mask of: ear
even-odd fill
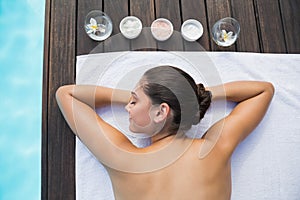
[[[168,104],[167,103],[163,103],[161,104],[160,104],[156,111],[154,118],[154,122],[157,123],[165,122],[170,111],[170,108]]]

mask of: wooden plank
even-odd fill
[[[46,0],[45,5],[46,5],[45,12],[44,38],[44,49],[43,66],[43,70],[42,103],[42,145],[41,152],[42,156],[41,171],[41,199],[47,199],[48,195],[48,122],[48,92],[49,84],[48,86],[49,72],[49,49],[50,45],[49,41],[50,37],[50,32],[51,6],[51,2],[50,0]]]
[[[300,0],[280,0],[280,4],[283,23],[284,32],[285,34],[285,38],[287,50],[288,53],[300,53],[300,39],[299,35],[300,31]]]
[[[231,11],[230,0],[209,0],[207,1],[206,2],[207,10],[208,24],[210,37],[212,35],[211,30],[215,22],[216,22],[220,19],[226,17],[231,17]],[[211,39],[210,41],[211,45],[211,49],[209,50],[216,51],[236,51],[236,49],[235,45],[233,45],[229,47],[219,47],[219,46],[215,44],[215,42]]]
[[[142,21],[143,27],[143,28],[142,32],[139,37],[131,41],[131,50],[152,50],[157,48],[156,42],[154,38],[152,36],[150,28],[151,24],[155,19],[154,0],[130,0],[130,9],[129,14],[137,17]]]
[[[47,92],[47,100],[43,101],[48,103],[43,105],[43,110],[47,115],[47,120],[44,115],[44,126],[42,135],[44,143],[43,144],[44,153],[47,152],[46,158],[43,159],[43,166],[47,165],[47,173],[45,169],[42,179],[43,187],[48,187],[41,190],[45,193],[42,194],[43,199],[75,199],[75,138],[62,116],[57,105],[55,98],[55,93],[58,87],[65,84],[74,83],[75,68],[75,58],[76,12],[76,0],[47,0],[47,11],[51,6],[47,19],[50,25],[46,30],[49,33],[45,33],[45,40],[49,41],[47,45],[48,52],[45,51],[45,55],[44,69],[48,76],[44,75],[44,92]]]
[[[129,11],[128,4],[128,0],[103,0],[104,2],[104,11],[109,15],[112,20],[113,24],[113,32],[111,37],[104,41],[104,50],[105,52],[118,51],[125,51],[130,50],[130,41],[122,36],[119,29],[119,24],[121,20],[129,14],[128,9]]]
[[[238,39],[237,40],[236,45],[236,49],[237,51],[248,52],[260,52],[260,49],[258,32],[256,23],[254,6],[253,1],[249,1],[231,0],[231,4],[232,16],[233,18],[237,19],[240,25],[240,34]]]
[[[286,51],[283,28],[281,19],[280,14],[280,10],[278,0],[255,0],[255,8],[256,6],[258,16],[257,16],[260,26],[260,36],[262,47],[262,52],[269,53],[285,53]]]
[[[100,42],[92,40],[86,33],[84,28],[84,24],[85,18],[88,13],[93,10],[102,10],[102,0],[88,0],[90,1],[82,0],[78,0],[77,6],[78,4],[77,21],[77,38],[76,42],[77,48],[77,55],[88,54],[92,52],[94,53],[98,53],[103,52],[103,46]]]
[[[183,45],[183,40],[180,34],[180,30],[182,22],[180,10],[180,0],[156,0],[155,2],[156,14],[156,18],[165,18],[169,19],[172,23],[174,28],[174,32],[172,36],[166,41],[162,42],[158,42],[158,49],[163,50],[171,50],[180,51],[184,50]]]
[[[133,15],[141,19],[144,27],[150,27],[151,23],[154,21],[155,17],[155,15],[154,0],[142,0],[144,1],[138,0],[130,0],[130,15]]]
[[[184,47],[186,51],[191,50],[197,51],[202,50],[210,50],[210,37],[207,24],[207,20],[205,2],[204,0],[192,0],[194,1],[186,0],[181,0],[181,6],[183,22],[184,21],[188,19],[195,19],[201,22],[204,31],[202,36],[197,42],[201,45],[201,49],[200,49],[198,44],[193,43],[185,41],[184,43]]]

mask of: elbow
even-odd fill
[[[62,87],[63,86],[59,87],[56,91],[55,95],[57,103],[58,102],[59,102],[63,93],[63,91]]]
[[[63,96],[65,92],[65,91],[64,87],[66,86],[60,86],[56,91],[55,95],[57,102],[59,102]]]
[[[63,85],[65,86],[60,86],[56,91],[55,95],[57,102],[60,102],[65,95],[71,94],[70,91],[72,91],[73,85]]]
[[[270,102],[272,101],[275,91],[274,85],[272,83],[268,82],[264,82],[264,88],[263,93],[267,101]]]
[[[266,91],[272,95],[270,96],[273,96],[275,92],[275,90],[274,85],[270,82],[266,82]]]

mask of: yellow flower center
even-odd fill
[[[224,41],[227,41],[228,40],[228,36],[229,36],[226,32],[223,36]]]
[[[96,25],[92,25],[91,28],[93,29],[97,29],[99,27]]]

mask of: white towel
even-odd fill
[[[97,84],[112,87],[127,88],[133,87],[138,78],[137,73],[141,73],[149,67],[166,64],[174,65],[183,69],[192,75],[195,80],[203,82],[207,86],[235,80],[261,80],[273,82],[276,92],[270,108],[262,122],[256,129],[236,150],[232,159],[232,200],[254,200],[258,199],[271,200],[298,200],[300,196],[300,169],[300,89],[300,55],[282,54],[231,53],[227,52],[116,52],[79,56],[77,58],[77,71],[76,84]],[[76,145],[76,195],[78,200],[86,199],[91,200],[114,200],[110,179],[105,169],[78,139]],[[123,131],[127,132],[128,123],[126,112],[121,108],[112,111],[107,108],[98,110],[107,121]],[[232,105],[227,105],[226,109],[216,103],[208,112],[200,126],[192,128],[200,128],[202,133],[219,118],[230,112]],[[149,145],[148,138],[140,139],[130,133],[129,138],[132,142],[141,147]],[[116,119],[113,115],[114,111],[121,115],[120,120]],[[135,76],[127,75],[134,71]]]

